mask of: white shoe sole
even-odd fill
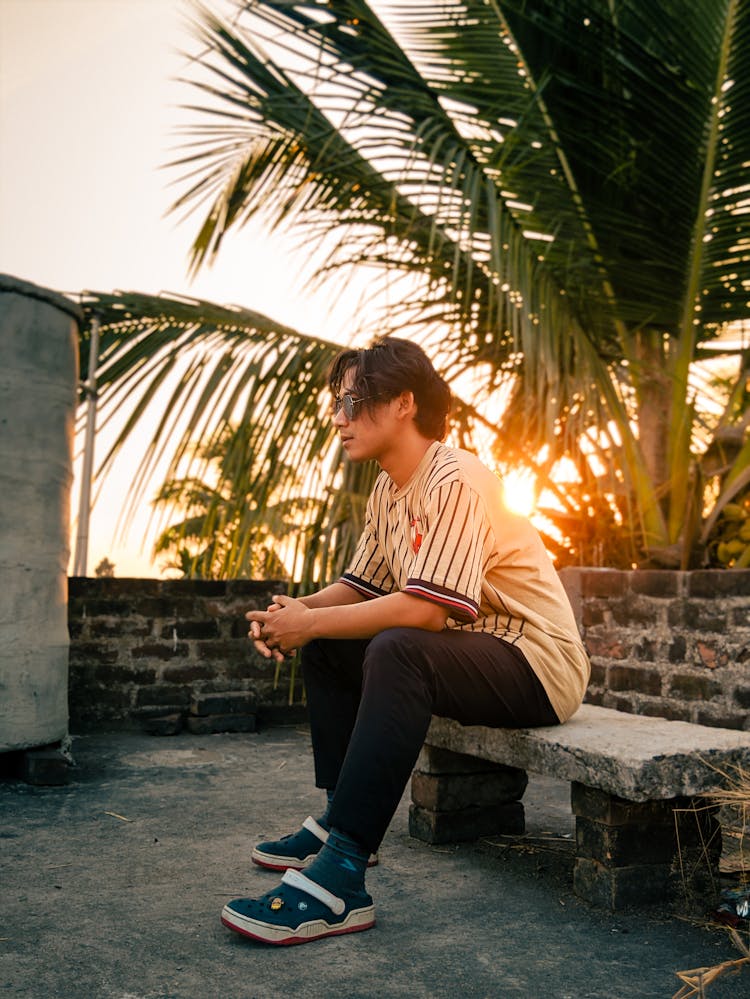
[[[295,928],[276,925],[246,917],[225,906],[221,915],[221,922],[227,927],[251,939],[275,945],[291,945],[300,944],[331,936],[367,930],[376,924],[374,906],[351,910],[343,921],[331,924],[322,919],[312,920]]]
[[[265,868],[277,871],[283,871],[288,869],[297,870],[303,870],[311,864],[317,856],[317,853],[309,855],[301,860],[267,853],[254,848],[251,854],[251,859],[253,863]]]

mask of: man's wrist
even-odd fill
[[[309,640],[311,641],[321,638],[322,636],[319,632],[319,628],[320,608],[308,608],[308,626],[307,630],[309,634]]]

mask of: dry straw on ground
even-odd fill
[[[719,770],[724,782],[722,788],[705,796],[711,802],[707,807],[718,807],[722,825],[722,833],[727,861],[723,864],[724,868],[741,886],[747,885],[750,890],[750,856],[745,848],[745,838],[750,829],[750,773],[738,766],[727,771]],[[741,934],[736,927],[723,926],[734,945],[742,956],[713,966],[675,972],[676,976],[683,983],[672,999],[706,999],[708,988],[718,979],[729,974],[746,973],[750,964],[750,929],[745,929]]]

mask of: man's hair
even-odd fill
[[[375,340],[369,348],[343,350],[335,359],[329,373],[329,386],[334,396],[338,396],[346,373],[352,371],[351,392],[364,400],[362,404],[371,412],[381,403],[397,397],[403,391],[413,392],[417,408],[415,424],[422,435],[440,441],[446,436],[447,418],[451,404],[451,394],[448,384],[436,371],[422,348],[410,341],[392,337],[383,337]]]

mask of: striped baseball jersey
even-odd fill
[[[399,489],[386,472],[380,473],[368,502],[365,526],[355,554],[342,580],[369,598],[401,591],[436,602],[452,609],[446,627],[491,633],[521,650],[544,687],[561,722],[573,714],[582,701],[591,670],[567,595],[538,533],[528,519],[510,512],[504,502],[501,480],[473,454],[434,441],[407,483]]]

